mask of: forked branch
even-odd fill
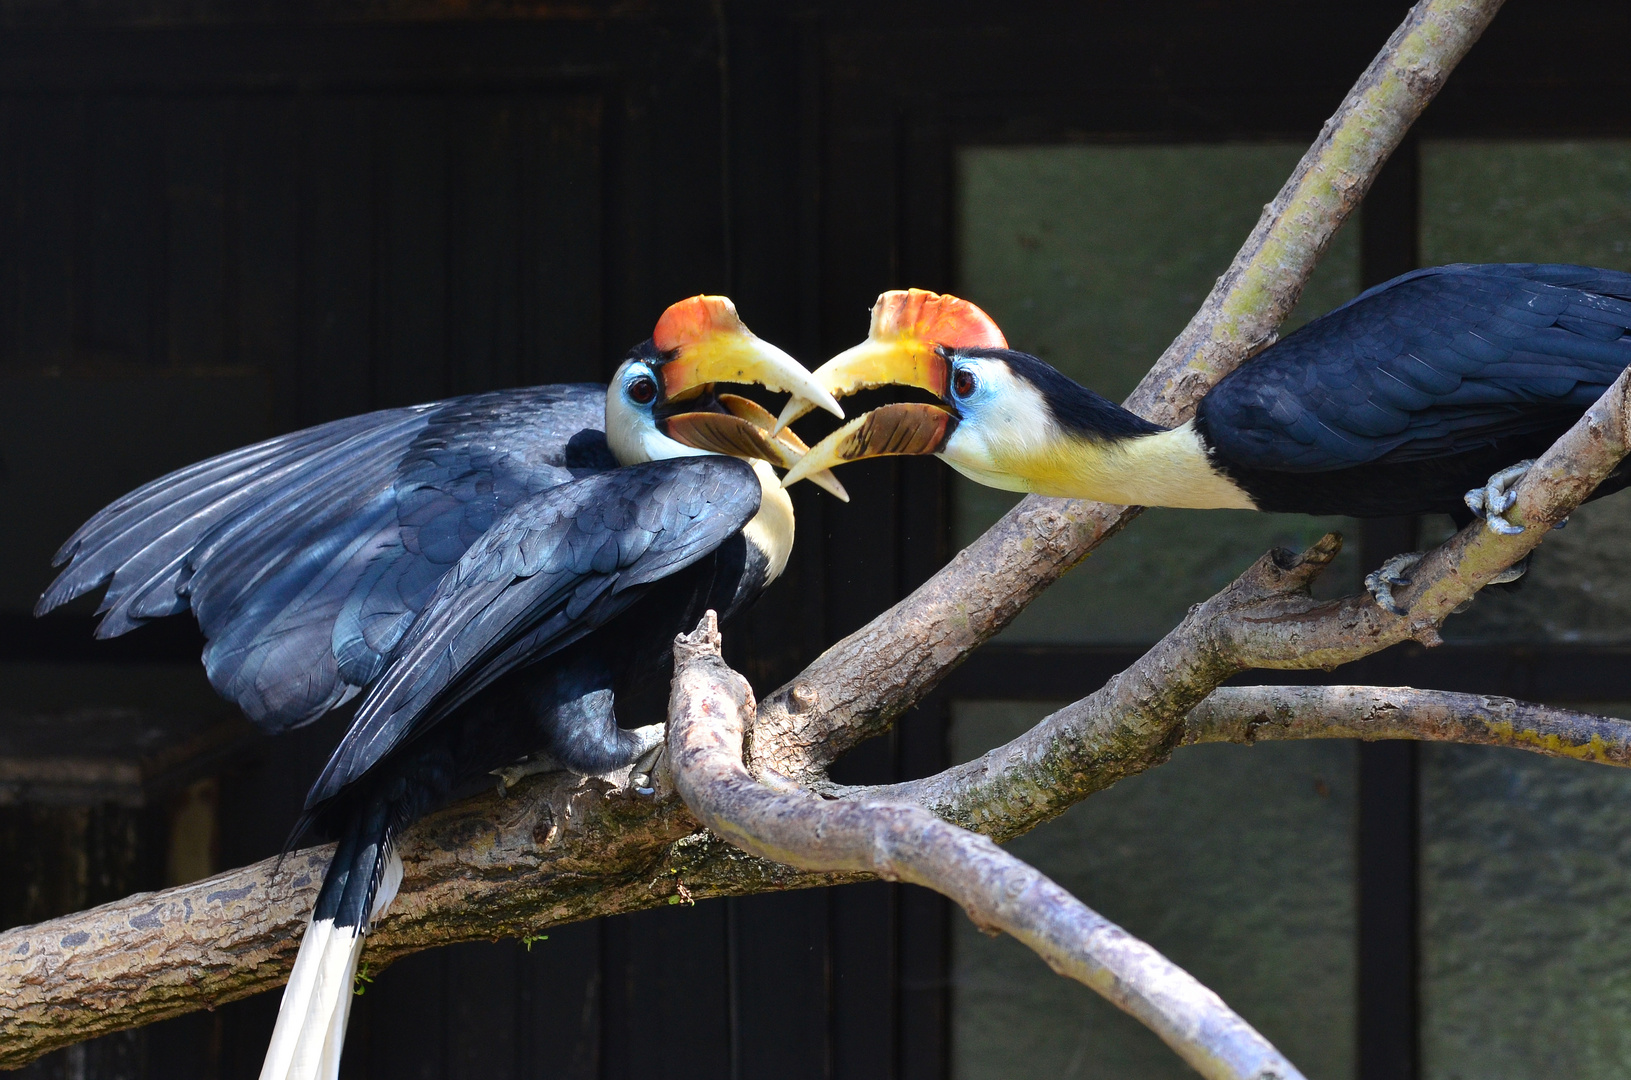
[[[667,744],[675,785],[687,804],[708,827],[749,853],[813,871],[863,872],[928,887],[958,902],[982,930],[1007,932],[1038,953],[1058,973],[1080,981],[1143,1022],[1203,1076],[1216,1080],[1300,1080],[1302,1074],[1215,994],[1148,945],[1098,915],[1044,875],[983,837],[945,822],[915,805],[874,801],[827,801],[802,791],[775,791],[752,778],[741,763],[744,721],[756,708],[750,685],[722,661],[717,623],[710,611],[696,631],[676,641]]]

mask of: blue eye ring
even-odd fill
[[[980,380],[972,367],[964,365],[958,365],[954,367],[950,382],[953,395],[960,400],[966,400],[978,392],[980,385]]]

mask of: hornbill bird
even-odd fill
[[[368,690],[308,798],[295,835],[312,826],[338,841],[290,976],[261,1076],[265,1080],[336,1078],[363,933],[392,900],[403,872],[393,847],[403,828],[437,804],[528,754],[578,773],[599,774],[630,765],[655,746],[618,724],[616,696],[635,681],[663,677],[673,640],[711,608],[727,619],[750,604],[783,571],[794,537],[793,505],[767,462],[788,466],[807,448],[750,400],[715,391],[716,382],[752,383],[809,397],[842,416],[838,406],[791,357],[750,333],[725,297],[695,297],[667,309],[650,339],[633,349],[606,387],[578,384],[498,391],[342,419],[225,454],[157,479],[100,511],[68,540],[55,559],[68,566],[42,596],[37,614],[105,584],[97,637],[117,636],[150,619],[191,609],[208,641],[202,659],[213,687],[268,733],[296,728]]]
[[[1219,508],[1373,517],[1445,512],[1464,524],[1477,514],[1498,532],[1522,531],[1502,516],[1516,499],[1512,488],[1533,460],[1574,423],[1631,361],[1631,274],[1574,265],[1449,265],[1412,272],[1376,286],[1262,351],[1219,382],[1200,402],[1194,419],[1170,429],[1150,422],[1079,385],[1034,356],[1009,349],[998,326],[972,303],[920,290],[886,292],[875,304],[869,337],[814,372],[823,387],[839,397],[869,387],[901,383],[930,390],[945,404],[899,403],[857,417],[817,445],[785,478],[788,483],[845,461],[890,454],[934,454],[978,483],[1004,489],[1130,505]],[[1393,558],[1365,582],[1382,606],[1401,615],[1390,589],[1406,583],[1419,554]],[[1622,465],[1592,496],[1608,494],[1631,482],[1631,471]],[[795,396],[778,420],[788,424],[813,406]],[[1522,562],[1498,580],[1512,580],[1523,573]]]

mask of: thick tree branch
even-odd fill
[[[709,828],[750,853],[810,870],[865,872],[934,889],[959,903],[982,930],[1007,932],[1037,952],[1057,973],[1079,980],[1143,1022],[1203,1076],[1217,1080],[1293,1080],[1302,1074],[1216,995],[1153,949],[1092,911],[1060,886],[984,837],[949,824],[913,805],[879,802],[829,802],[800,791],[776,792],[750,777],[741,760],[744,719],[756,710],[750,685],[722,661],[717,625],[711,612],[695,632],[676,642],[667,748],[676,786],[686,803]]]
[[[1223,376],[1272,342],[1322,253],[1365,194],[1381,166],[1500,8],[1502,0],[1423,0],[1413,8],[1332,116],[1193,319],[1125,403],[1131,410],[1168,425],[1189,417],[1199,399]],[[1035,597],[1133,518],[1138,508],[1029,496],[905,600],[827,650],[799,676],[763,700],[748,736],[749,763],[756,773],[766,770],[810,781],[851,747],[885,730],[975,648],[1010,623]]]
[[[1516,701],[1510,698],[1400,687],[1342,686],[1258,686],[1218,688],[1187,715],[1180,742],[1185,745],[1222,742],[1249,744],[1264,741],[1330,738],[1370,740],[1405,739],[1516,748],[1549,756],[1631,768],[1631,721]]]
[[[670,790],[647,798],[628,788],[625,777],[586,778],[556,773],[523,781],[505,797],[486,795],[460,803],[419,823],[403,838],[404,884],[386,919],[370,934],[365,957],[375,971],[400,955],[451,942],[537,935],[555,925],[676,902],[678,897],[760,892],[839,880],[749,858],[703,831]],[[273,989],[285,981],[332,848],[321,846],[158,893],[140,894],[67,917],[0,933],[0,1069],[18,1067],[57,1047]]]

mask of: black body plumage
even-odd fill
[[[371,689],[307,800],[306,820],[340,841],[313,918],[358,930],[366,923],[392,839],[401,828],[462,786],[528,753],[542,752],[576,772],[603,772],[631,761],[637,744],[616,722],[617,689],[662,674],[675,634],[690,629],[710,606],[726,619],[759,595],[768,567],[742,534],[759,507],[762,489],[751,465],[725,456],[686,457],[619,468],[606,445],[604,387],[564,385],[489,393],[340,420],[220,456],[150,483],[98,513],[63,546],[56,562],[69,564],[40,600],[39,613],[105,584],[98,637],[119,635],[151,619],[192,609],[207,639],[204,662],[213,686],[269,733],[298,726]]]
[[[1631,274],[1570,265],[1499,264],[1446,266],[1409,273],[1374,288],[1286,337],[1224,378],[1200,403],[1195,423],[1215,467],[1229,477],[1263,510],[1366,517],[1438,512],[1468,516],[1461,496],[1504,466],[1538,455],[1560,436],[1631,362]],[[1600,496],[1625,486],[1629,477],[1618,471],[1595,492]]]

